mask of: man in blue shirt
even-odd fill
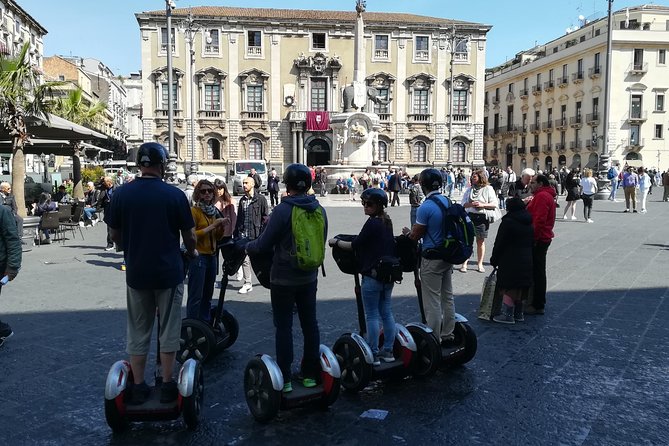
[[[141,404],[149,398],[150,389],[145,380],[144,375],[153,325],[158,308],[160,320],[160,355],[162,370],[161,402],[169,403],[178,397],[177,386],[173,379],[175,356],[180,346],[181,312],[185,271],[180,246],[180,235],[190,257],[197,257],[194,223],[186,196],[182,191],[162,181],[167,157],[165,148],[158,143],[145,143],[138,148],[137,163],[140,168],[141,176],[116,191],[104,217],[113,241],[123,249],[127,272],[126,281],[127,285],[128,333],[127,348],[133,373],[134,383],[131,389],[131,404]]]
[[[440,192],[443,182],[441,173],[436,169],[424,169],[419,176],[419,183],[425,195],[425,199],[418,209],[415,223],[411,229],[403,228],[402,232],[413,240],[423,239],[422,244],[422,254],[420,273],[422,288],[422,297],[427,325],[431,328],[444,347],[452,344],[454,340],[453,331],[455,327],[455,311],[452,282],[452,265],[440,259],[427,259],[424,255],[427,250],[434,248],[443,240],[443,215],[439,206],[430,198],[433,196],[447,207],[451,204]]]

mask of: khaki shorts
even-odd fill
[[[153,290],[140,290],[127,287],[127,353],[131,355],[148,355],[154,322],[156,318],[156,308],[160,312],[160,330],[159,335],[160,351],[165,353],[178,351],[180,346],[181,316],[181,310],[183,295],[183,283],[173,288]]]

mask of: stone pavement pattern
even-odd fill
[[[268,291],[256,285],[249,296],[236,294],[237,282],[231,282],[226,301],[242,327],[237,343],[205,365],[205,410],[199,431],[185,431],[180,421],[164,423],[136,423],[126,434],[113,436],[103,417],[103,389],[107,371],[113,362],[125,356],[125,306],[124,273],[119,270],[121,254],[103,251],[105,230],[104,224],[85,231],[86,239],[68,240],[66,244],[37,247],[24,255],[24,266],[17,280],[6,287],[0,297],[0,317],[11,324],[16,333],[0,351],[0,445],[185,444],[320,444],[589,445],[669,444],[669,434],[664,427],[669,399],[668,373],[669,367],[669,290],[665,273],[669,270],[669,204],[659,202],[659,191],[652,195],[647,214],[622,214],[623,203],[595,202],[593,223],[556,221],[556,237],[549,251],[549,292],[546,316],[527,317],[526,322],[508,328],[475,319],[483,274],[454,272],[457,311],[467,316],[478,335],[479,351],[467,366],[438,373],[432,379],[378,383],[355,396],[343,394],[328,413],[304,409],[285,412],[267,426],[256,423],[248,412],[242,390],[243,367],[255,352],[274,353],[273,332]],[[357,329],[351,276],[340,274],[328,253],[325,278],[320,278],[318,311],[322,341],[331,346],[342,332]],[[359,206],[331,196],[324,200],[330,215],[330,234],[357,232],[365,219]],[[397,321],[416,321],[418,312],[412,280],[406,280],[392,293]],[[409,206],[389,209],[397,234],[408,221]],[[369,408],[389,411],[385,420],[361,419],[360,415]],[[489,258],[496,228],[494,224],[487,245]],[[297,358],[302,339],[296,326]]]

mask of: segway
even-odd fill
[[[179,371],[177,380],[178,398],[171,403],[160,403],[160,391],[162,380],[160,373],[160,342],[157,336],[155,384],[151,389],[149,398],[142,405],[131,405],[127,403],[130,397],[129,389],[133,382],[133,373],[130,363],[124,360],[117,361],[112,366],[108,374],[105,387],[105,418],[110,428],[116,433],[125,430],[131,421],[155,421],[172,420],[182,416],[187,428],[193,430],[198,426],[204,393],[204,383],[202,367],[200,362],[194,359],[189,359],[183,363]],[[158,319],[158,335],[160,332],[160,324]]]
[[[274,418],[280,409],[286,410],[310,405],[314,405],[322,409],[326,409],[336,401],[339,395],[341,374],[339,365],[332,351],[325,345],[321,344],[319,348],[319,356],[321,371],[317,386],[309,388],[303,387],[301,380],[291,380],[293,390],[288,393],[283,393],[284,382],[282,373],[276,361],[270,356],[266,354],[258,354],[248,362],[244,374],[244,390],[247,404],[251,413],[256,420],[263,423],[268,422]],[[272,260],[272,255],[250,256],[252,267],[261,285],[266,288],[270,287],[269,279]]]
[[[396,359],[392,362],[382,362],[378,365],[374,365],[372,350],[364,338],[366,331],[365,316],[361,293],[360,278],[354,252],[341,249],[335,245],[332,252],[336,263],[342,272],[354,275],[355,293],[360,333],[344,333],[335,343],[333,349],[342,370],[341,384],[347,391],[357,392],[365,388],[370,381],[384,378],[403,377],[408,375],[427,376],[435,372],[436,342],[429,329],[421,324],[411,324],[406,327],[396,322],[396,335],[393,350],[393,355]],[[351,241],[356,237],[352,235],[339,235],[335,238],[345,241]],[[418,354],[418,346],[415,339],[419,339],[422,351]],[[425,355],[429,356],[429,363],[426,368],[424,361]],[[383,340],[383,333],[381,333],[380,344]]]
[[[220,283],[219,297],[216,306],[212,306],[209,322],[193,318],[186,318],[182,320],[180,349],[177,355],[177,360],[182,363],[188,359],[193,358],[204,363],[216,354],[228,348],[236,341],[239,331],[239,324],[235,317],[228,311],[224,309],[224,301],[226,289],[229,281],[228,276],[236,273],[245,258],[244,248],[246,241],[228,241],[220,247],[223,258],[223,273]]]

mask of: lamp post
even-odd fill
[[[195,99],[194,76],[195,51],[194,46],[194,41],[195,35],[202,27],[195,22],[191,11],[189,11],[187,18],[179,24],[179,29],[184,32],[184,37],[189,49],[189,73],[187,73],[189,97],[189,107],[190,137],[191,155],[189,171],[193,173],[197,171],[197,164],[195,158]],[[212,37],[207,36],[210,42]]]
[[[178,181],[176,175],[177,168],[176,163],[177,158],[176,149],[174,145],[174,97],[173,84],[172,47],[173,43],[172,34],[172,10],[176,7],[173,0],[165,0],[166,6],[167,33],[168,37],[167,49],[168,93],[168,145],[169,159],[166,171],[167,176],[166,181],[177,185]]]
[[[609,124],[611,90],[612,40],[612,5],[614,0],[607,0],[608,5],[607,16],[607,36],[605,76],[604,88],[603,121],[603,132],[601,136],[603,144],[599,161],[598,192],[595,196],[595,199],[604,199],[608,198],[610,182],[606,177],[606,173],[610,165],[610,145]],[[596,141],[596,133],[593,136],[593,142]]]
[[[451,29],[451,33],[448,37],[449,44],[450,58],[449,103],[448,137],[448,147],[447,164],[450,168],[452,165],[452,127],[453,123],[454,95],[454,56],[456,52],[456,43],[460,40],[466,39],[469,37],[456,34],[456,26],[454,24]]]
[[[47,156],[43,153],[40,154],[40,159],[42,164],[43,172],[43,183],[47,183],[49,182],[48,178],[47,169]]]

